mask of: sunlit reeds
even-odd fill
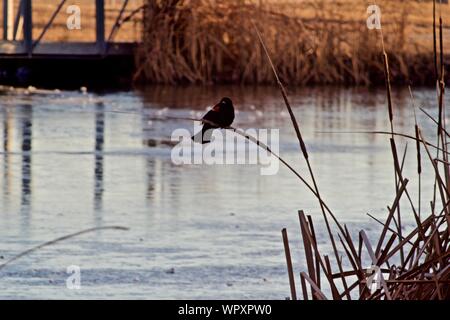
[[[364,133],[389,135],[393,160],[395,187],[392,204],[388,207],[387,218],[383,221],[368,214],[376,223],[382,226],[378,239],[372,243],[365,231],[361,230],[355,238],[351,234],[346,224],[342,224],[321,197],[311,164],[306,145],[301,133],[300,126],[292,110],[287,93],[280,79],[277,69],[264,40],[265,36],[255,22],[254,27],[263,52],[267,58],[267,65],[279,87],[299,142],[300,153],[308,166],[310,181],[301,175],[280,157],[276,155],[302,182],[318,200],[326,226],[328,238],[333,248],[333,257],[321,253],[312,217],[301,210],[298,213],[307,271],[299,273],[301,297],[297,295],[296,276],[292,260],[287,230],[283,229],[282,234],[291,294],[292,299],[362,299],[366,300],[391,299],[416,300],[441,299],[450,299],[450,193],[448,174],[449,169],[447,136],[444,118],[445,114],[442,64],[440,69],[438,99],[439,119],[434,119],[424,110],[420,108],[437,126],[437,144],[434,145],[426,140],[415,117],[414,136],[396,132],[394,127],[395,115],[391,97],[392,91],[390,80],[391,73],[388,55],[383,44],[381,64],[385,75],[388,106],[387,111],[390,131],[373,131]],[[404,175],[403,169],[407,152],[406,146],[400,157],[397,150],[395,138],[404,138],[414,140],[416,144],[417,173],[419,177],[418,206],[414,203],[408,191],[409,181]],[[422,147],[435,172],[435,181],[436,195],[425,215],[421,207],[421,199]],[[406,230],[402,224],[402,215],[411,215],[415,224],[411,230]],[[403,198],[407,198],[409,206],[400,211],[400,203]],[[254,138],[246,136],[249,140],[270,151],[266,146],[262,145]],[[416,112],[412,90],[411,96],[414,116]],[[443,37],[439,36],[439,44],[442,49]],[[436,151],[436,158],[432,155],[431,150]],[[243,134],[230,127],[238,134]]]
[[[390,142],[393,160],[395,183],[395,195],[384,222],[370,216],[383,227],[377,241],[372,243],[364,230],[359,231],[357,241],[351,235],[346,225],[342,225],[320,197],[307,154],[301,147],[304,158],[308,165],[315,193],[318,198],[334,253],[334,258],[321,254],[314,228],[313,219],[299,210],[300,232],[302,236],[307,272],[300,272],[300,286],[303,299],[315,299],[322,300],[331,298],[336,300],[351,299],[376,300],[380,299],[425,300],[433,299],[446,300],[450,299],[450,195],[447,133],[445,124],[442,17],[439,17],[440,74],[436,80],[438,85],[438,119],[432,119],[437,126],[436,158],[432,155],[429,144],[426,140],[415,117],[415,136],[407,136],[416,141],[417,172],[419,176],[419,208],[414,204],[407,188],[409,181],[404,175],[403,166],[407,151],[406,147],[400,160],[394,138],[400,134],[395,132],[394,121],[395,116],[391,96],[389,59],[384,46],[383,34],[381,31],[382,49],[388,107],[388,119],[391,131],[382,133],[391,135]],[[435,194],[426,218],[422,216],[420,210],[421,198],[420,179],[422,167],[421,151],[423,147],[435,173]],[[297,299],[294,270],[288,239],[287,230],[283,228],[282,233],[292,299]],[[404,235],[400,207],[400,202],[406,196],[411,207],[402,210],[415,218],[415,226]],[[259,38],[274,72],[287,108],[291,109],[285,90],[279,79],[261,35],[257,29]],[[327,215],[331,215],[340,243],[339,248],[336,246]],[[294,115],[291,118],[301,146],[306,146],[299,132],[299,127]],[[411,98],[414,106],[413,94],[411,89]],[[437,53],[434,49],[435,58],[437,62]],[[436,211],[441,204],[441,210]]]
[[[202,84],[219,83],[242,83],[253,84],[274,82],[270,67],[265,60],[263,49],[255,44],[251,20],[264,35],[265,42],[277,55],[272,58],[281,81],[293,85],[318,84],[356,84],[363,85],[383,83],[384,64],[379,61],[379,47],[376,34],[366,27],[367,3],[354,0],[345,0],[337,2],[323,0],[307,1],[291,1],[287,4],[274,1],[253,1],[231,0],[169,0],[165,1],[147,1],[144,17],[143,44],[136,53],[137,70],[134,77],[137,81],[156,83],[198,83]],[[411,79],[416,84],[430,83],[430,78],[425,74],[434,72],[433,58],[429,53],[428,39],[423,34],[432,27],[430,20],[422,21],[424,4],[379,0],[383,18],[386,17],[386,44],[390,46],[389,54],[391,79],[393,83],[407,83]]]

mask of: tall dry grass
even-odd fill
[[[393,299],[412,300],[450,300],[450,165],[447,139],[450,135],[446,129],[444,95],[445,73],[443,19],[433,16],[431,55],[426,66],[435,77],[430,77],[437,88],[437,100],[438,118],[434,119],[426,113],[436,125],[436,144],[431,144],[422,132],[416,119],[414,128],[415,137],[395,132],[395,124],[398,120],[392,98],[392,80],[401,75],[410,78],[409,65],[415,61],[401,60],[403,51],[412,45],[406,41],[407,33],[402,33],[407,23],[407,7],[401,14],[403,29],[399,29],[392,37],[398,42],[396,47],[391,47],[390,26],[383,27],[382,33],[372,32],[373,42],[366,39],[365,46],[355,46],[361,50],[367,50],[365,57],[373,57],[362,64],[361,60],[353,61],[354,70],[360,70],[356,66],[372,65],[382,75],[381,79],[386,85],[387,109],[387,120],[390,124],[390,132],[371,132],[371,134],[389,134],[392,155],[395,192],[384,221],[371,217],[382,226],[379,237],[372,241],[363,229],[355,237],[337,217],[321,196],[309,156],[306,143],[301,133],[301,126],[291,108],[290,101],[281,80],[299,82],[298,74],[332,81],[340,78],[335,53],[326,51],[335,46],[335,37],[324,37],[320,47],[316,45],[305,24],[284,15],[267,11],[262,7],[257,19],[255,14],[241,20],[245,27],[235,31],[234,36],[248,44],[234,62],[243,70],[241,81],[246,81],[244,75],[251,75],[250,81],[275,81],[279,87],[298,139],[301,157],[307,163],[309,179],[304,177],[286,162],[282,161],[300,180],[317,199],[325,222],[328,239],[332,246],[332,255],[322,254],[316,234],[312,217],[299,210],[299,220],[307,271],[301,271],[298,277],[294,272],[287,230],[283,228],[282,233],[292,299],[299,298],[296,290],[300,289],[303,299],[336,299],[389,300]],[[136,75],[160,82],[195,81],[216,81],[214,77],[231,64],[221,64],[224,60],[213,63],[206,58],[217,57],[215,49],[221,52],[233,47],[238,53],[243,44],[239,41],[233,42],[228,32],[243,26],[237,24],[232,26],[224,12],[234,13],[232,4],[222,4],[224,10],[215,11],[217,6],[206,6],[208,21],[214,11],[219,19],[210,24],[197,26],[192,34],[186,32],[194,25],[190,21],[198,12],[181,0],[173,0],[163,3],[154,1],[147,11],[147,21],[155,24],[146,35],[152,37],[146,41],[148,53],[143,56],[144,61]],[[396,141],[401,138],[415,140],[419,196],[416,203],[409,193],[410,182],[403,171],[407,150],[398,150]],[[427,211],[421,210],[421,180],[422,164],[428,160],[434,171],[434,196]],[[308,69],[313,74],[303,74],[304,69],[292,67],[300,59],[296,50],[309,50],[314,57],[310,65],[303,60],[301,66]],[[415,224],[410,230],[405,230],[401,219],[406,215],[413,217]],[[302,41],[296,41],[279,35],[296,29]],[[365,74],[347,71],[354,80]],[[241,3],[240,13],[253,4]],[[270,28],[274,22],[285,28],[279,30]],[[407,199],[408,206],[400,208],[401,199]],[[411,89],[411,94],[414,116],[416,109]],[[254,43],[255,28],[259,43]],[[298,72],[291,75],[292,79],[288,77],[293,69]],[[195,4],[204,4],[209,2],[199,1]],[[299,277],[301,286],[295,285]],[[234,57],[232,50],[227,58]],[[178,25],[174,28],[173,21],[177,21]],[[224,43],[218,37],[225,37]],[[278,53],[272,56],[269,51]],[[370,286],[374,279],[375,287]],[[248,139],[260,145],[258,141]],[[327,65],[332,60],[334,64]]]
[[[379,60],[380,45],[376,36],[366,25],[368,2],[356,0],[329,1],[325,0],[307,1],[284,1],[202,0],[147,0],[144,16],[143,44],[136,55],[138,67],[135,76],[135,80],[157,83],[243,83],[256,84],[273,82],[271,71],[257,42],[252,26],[252,19],[264,35],[267,45],[278,54],[272,58],[281,80],[294,85],[317,84],[376,84],[384,82],[384,64]],[[430,83],[429,72],[433,72],[433,60],[429,52],[432,28],[431,20],[423,18],[423,10],[432,10],[429,3],[410,1],[376,1],[382,10],[382,20],[386,33],[385,42],[392,62],[391,75],[393,84],[413,80],[415,84]]]
[[[333,257],[322,254],[316,236],[312,217],[299,210],[300,233],[302,237],[307,270],[299,273],[300,289],[304,300],[348,299],[373,300],[450,300],[450,163],[448,159],[448,133],[446,126],[444,91],[443,17],[439,15],[439,23],[434,25],[434,41],[435,81],[437,89],[437,102],[438,118],[436,119],[425,113],[436,125],[436,145],[431,145],[424,136],[417,121],[413,94],[410,88],[415,124],[415,137],[408,137],[416,142],[416,150],[418,185],[418,199],[416,204],[412,199],[408,190],[409,180],[404,176],[403,167],[407,152],[406,146],[400,157],[396,144],[399,135],[395,131],[396,114],[391,97],[391,66],[384,44],[383,30],[380,30],[387,99],[387,120],[390,124],[390,142],[394,171],[395,193],[392,204],[387,207],[387,215],[384,221],[371,217],[382,226],[378,239],[371,241],[364,230],[360,231],[355,239],[346,226],[341,224],[319,196],[318,197],[333,251]],[[425,161],[429,161],[434,171],[434,195],[426,214],[421,213],[421,190],[422,150],[425,151]],[[282,233],[292,299],[298,298],[287,230],[283,228]],[[405,233],[402,220],[406,210],[407,215],[413,217],[415,225]],[[400,202],[405,197],[409,203],[408,207],[400,209]],[[280,86],[288,111],[290,107],[282,85]],[[332,218],[333,228],[337,235],[331,232],[327,216]],[[311,168],[309,166],[311,179],[315,186],[317,197],[318,191]],[[329,289],[330,295],[325,294],[325,288]],[[296,132],[298,126],[292,118]],[[309,167],[308,156],[304,157]],[[304,143],[300,135],[299,142]],[[274,68],[275,78],[278,77]],[[268,54],[269,66],[271,60]],[[437,11],[433,11],[434,18]]]

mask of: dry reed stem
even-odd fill
[[[316,243],[312,241],[309,228],[313,221],[306,222],[303,211],[300,215],[300,224],[309,276],[302,271],[301,276],[303,296],[307,298],[306,281],[310,285],[314,298],[325,298],[322,289],[318,287],[314,280],[314,263],[318,261],[324,271],[333,299],[352,299],[355,295],[360,299],[450,299],[450,186],[447,134],[445,126],[444,90],[443,71],[443,54],[442,19],[440,15],[439,23],[440,73],[438,97],[438,120],[433,119],[425,110],[421,109],[437,126],[437,144],[433,145],[424,138],[416,117],[414,98],[410,89],[415,124],[414,128],[415,134],[412,136],[395,132],[393,123],[394,117],[391,96],[389,63],[382,36],[382,43],[388,102],[388,112],[391,132],[377,131],[359,133],[386,134],[391,136],[390,143],[393,159],[396,195],[392,205],[388,209],[388,213],[385,223],[369,215],[383,226],[375,249],[372,249],[369,239],[364,230],[359,231],[358,251],[346,227],[338,236],[341,245],[351,266],[351,270],[346,270],[340,258],[335,261],[340,271],[334,274],[328,255],[321,255]],[[403,169],[407,150],[407,144],[400,163],[394,138],[398,136],[414,140],[416,144],[417,173],[419,177],[419,215],[407,190],[408,179],[404,177]],[[421,200],[421,177],[422,169],[421,144],[434,171],[435,190],[430,214],[422,221]],[[416,225],[404,237],[402,233],[402,225],[399,207],[403,193],[407,196]],[[368,289],[367,269],[362,266],[368,263],[380,269],[381,275],[388,275],[380,278],[381,288],[371,292]],[[440,213],[436,214],[437,198],[441,199],[442,206]],[[357,280],[347,286],[346,278],[356,276]],[[363,246],[371,259],[367,261],[363,257]],[[430,148],[436,148],[436,158],[431,155]],[[340,291],[336,283],[339,279],[343,284]],[[438,164],[444,165],[443,176]],[[435,16],[435,3],[433,3],[433,16]],[[436,62],[438,55],[434,49]],[[386,238],[388,230],[391,236]],[[332,251],[336,252],[335,246]]]
[[[129,230],[128,228],[120,226],[107,226],[103,227],[97,227],[84,230],[64,236],[55,239],[41,244],[37,246],[31,248],[16,255],[8,260],[4,263],[0,265],[0,271],[13,262],[37,250],[57,243],[66,240],[82,235],[88,233],[95,231],[104,230],[123,230],[121,231]]]
[[[327,212],[329,213],[341,233],[344,233],[343,228],[330,210],[325,211],[324,203],[320,195],[317,183],[313,171],[305,143],[304,142],[297,120],[293,112],[285,89],[279,78],[278,74],[264,41],[258,28],[252,19],[252,23],[254,27],[260,43],[264,51],[277,83],[283,98],[286,107],[289,113],[293,126],[295,130],[300,147],[307,165],[310,176],[313,183],[314,189],[318,197],[323,217],[324,218],[327,230],[333,249],[334,255],[337,262],[339,260],[339,256],[337,248],[327,216]],[[333,282],[331,288],[333,293],[333,297],[338,297],[337,290]],[[342,282],[345,287],[347,286],[344,278],[342,278]],[[331,273],[330,269],[328,273]]]
[[[284,228],[282,231],[282,235],[285,253],[286,258],[286,262],[289,276],[289,280],[291,291],[291,296],[292,300],[297,300],[297,296],[296,293],[294,276],[293,271],[291,255],[289,246],[289,242],[287,232],[288,231]]]
[[[364,12],[366,5],[353,0],[352,8],[332,2],[318,4],[310,1],[285,9],[282,3],[272,2],[261,7],[255,2],[243,2],[239,0],[182,0],[156,1],[146,0],[143,36],[143,44],[136,53],[137,70],[134,80],[155,83],[199,83],[203,84],[220,83],[274,83],[269,64],[265,64],[263,50],[256,49],[252,41],[251,20],[262,22],[258,24],[269,48],[279,53],[272,61],[278,71],[280,80],[292,84],[349,84],[366,85],[383,83],[384,64],[376,60],[377,44],[372,33],[365,26],[365,17],[356,18],[353,12]],[[391,73],[392,81],[404,83],[412,79],[417,83],[430,83],[427,73],[433,73],[433,61],[430,56],[425,37],[405,37],[420,28],[424,34],[432,22],[406,23],[411,10],[421,21],[423,9],[418,5],[395,4],[390,1],[379,1],[384,3],[383,17],[386,21],[386,44],[394,47],[388,57],[394,68]],[[406,61],[412,62],[409,66]]]

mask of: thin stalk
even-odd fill
[[[272,70],[288,111],[298,139],[301,151],[306,162],[311,179],[313,183],[314,189],[319,199],[321,209],[325,222],[328,234],[331,241],[332,246],[336,261],[340,258],[339,257],[336,245],[327,216],[314,174],[312,168],[309,158],[305,143],[304,142],[298,123],[290,105],[285,89],[279,78],[278,74],[262,37],[255,23],[252,21],[254,27],[260,43],[264,51]],[[332,213],[331,215],[341,232],[344,232],[338,221],[334,217]]]
[[[409,91],[412,103],[412,107],[414,116],[415,126],[416,148],[417,159],[417,163],[418,185],[418,213],[419,219],[420,221],[421,211],[421,175],[422,171],[421,160],[421,151],[419,139],[419,130],[416,113],[416,109],[415,102],[411,86],[408,86]]]
[[[288,237],[286,228],[282,228],[282,235],[285,252],[287,267],[288,271],[289,281],[291,292],[291,299],[293,300],[297,300],[297,299],[294,276],[293,271],[291,255],[289,245]]]
[[[329,133],[338,134],[373,134],[388,135],[392,135],[392,133],[391,132],[383,131],[316,131],[316,133],[322,133],[331,134]],[[415,137],[407,134],[399,133],[394,132],[394,135],[409,139],[416,141],[423,142],[420,138],[418,139]],[[437,147],[429,142],[425,141],[424,143],[428,146],[434,149],[438,149],[439,151],[443,151],[443,149]]]
[[[438,79],[439,75],[438,74],[438,70],[437,53],[437,49],[436,30],[436,0],[433,0],[433,47],[434,59],[434,63],[435,79]]]
[[[97,227],[84,230],[64,236],[55,239],[41,244],[24,251],[16,255],[8,260],[4,263],[0,265],[0,271],[13,262],[19,259],[40,249],[57,243],[66,240],[91,232],[101,230],[129,230],[128,228],[119,226],[107,226],[103,227]]]

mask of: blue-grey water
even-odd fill
[[[12,89],[2,87],[0,97],[0,265],[22,251],[47,241],[88,228],[116,225],[127,227],[129,231],[101,230],[45,247],[19,259],[0,270],[0,298],[10,299],[99,298],[135,299],[248,299],[283,299],[290,295],[281,232],[283,226],[288,229],[296,275],[306,268],[302,254],[297,211],[301,208],[313,217],[320,247],[326,252],[330,250],[318,203],[294,175],[281,164],[277,175],[262,176],[259,165],[175,165],[171,160],[171,146],[168,142],[174,129],[182,128],[193,130],[193,121],[173,119],[159,122],[160,117],[199,117],[223,96],[232,96],[237,110],[235,126],[242,128],[265,128],[280,129],[280,155],[305,176],[309,177],[287,112],[277,89],[269,87],[151,87],[141,90],[100,94],[78,92]],[[303,89],[289,88],[290,99],[306,142],[321,194],[343,224],[347,223],[354,234],[364,227],[372,239],[380,228],[366,213],[383,219],[394,198],[394,178],[388,135],[341,133],[345,131],[389,130],[385,92],[381,90],[338,88]],[[414,117],[408,90],[394,89],[395,127],[398,132],[413,134]],[[414,141],[409,141],[404,170],[412,197],[416,202],[417,182]],[[415,89],[416,104],[436,115],[436,95],[434,89]],[[81,271],[81,288],[77,290],[66,288],[67,266],[79,266]],[[427,209],[431,196],[433,179],[431,167],[424,165],[423,210]],[[434,141],[433,123],[418,110],[418,118],[426,137]],[[405,231],[412,223],[412,216],[405,202],[403,211]],[[403,153],[406,140],[397,138],[399,154]]]

